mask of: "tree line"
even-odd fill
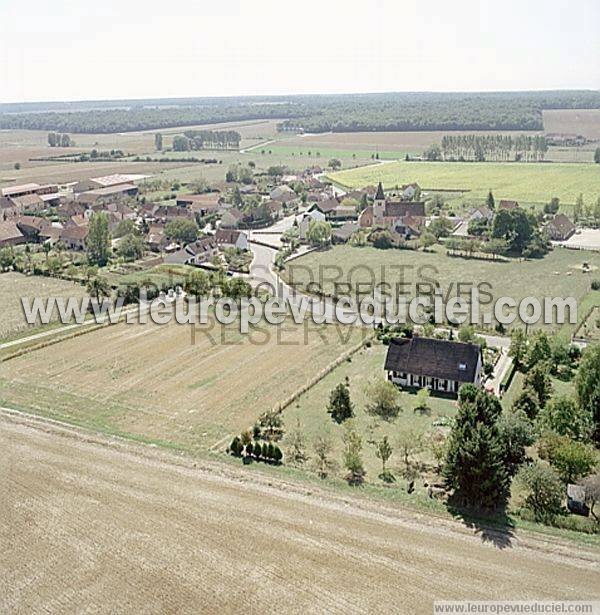
[[[542,109],[600,108],[600,91],[548,91],[542,92],[465,93],[398,93],[224,98],[216,99],[198,99],[131,101],[111,101],[100,104],[72,103],[67,111],[51,104],[0,106],[0,129],[31,129],[78,133],[110,133],[245,120],[288,118],[277,126],[281,130],[323,132],[453,130],[539,130],[543,128]]]
[[[548,148],[546,137],[539,135],[532,136],[526,135],[519,135],[515,137],[508,135],[471,135],[446,135],[442,138],[440,150],[441,156],[444,160],[455,161],[507,161],[511,160],[520,161],[543,161]]]
[[[54,132],[50,132],[47,137],[47,140],[50,147],[70,147],[75,145],[69,135],[64,133],[62,134]]]
[[[241,135],[236,131],[231,130],[223,131],[199,130],[189,130],[180,135],[176,135],[173,139],[173,151],[180,151],[200,150],[208,148],[211,149],[238,149],[241,139]]]

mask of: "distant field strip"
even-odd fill
[[[496,198],[506,198],[520,200],[524,202],[548,202],[554,195],[565,203],[574,203],[579,193],[583,193],[587,200],[595,200],[600,194],[600,165],[559,163],[482,163],[412,162],[399,161],[377,166],[372,165],[330,174],[332,180],[350,188],[360,187],[374,184],[381,180],[386,188],[417,181],[423,187],[451,190],[469,189],[472,197],[484,197],[491,188]]]

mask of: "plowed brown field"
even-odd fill
[[[459,524],[399,510],[381,509],[351,498],[344,500],[316,491],[310,494],[289,484],[255,474],[250,482],[243,470],[206,462],[200,469],[190,461],[15,416],[0,415],[0,613],[126,612],[131,613],[361,613],[431,613],[434,599],[600,599],[600,558],[586,549],[546,542],[528,535],[514,537],[501,549]]]

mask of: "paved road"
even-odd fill
[[[22,417],[0,413],[0,543],[0,613],[126,612],[131,613],[323,613],[430,613],[435,599],[600,599],[600,556],[581,547],[565,546],[560,541],[474,530],[452,521],[375,505],[349,494],[339,497],[320,491],[318,485],[307,489],[234,466],[190,460]]]

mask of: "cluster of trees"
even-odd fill
[[[551,375],[566,380],[570,379],[580,358],[580,349],[569,346],[556,337],[550,338],[543,332],[538,332],[528,339],[521,329],[513,333],[510,351],[517,369],[525,374],[523,389],[513,404],[513,413],[522,415],[530,423],[533,433],[539,436],[538,453],[541,461],[533,463],[523,469],[519,476],[528,491],[525,503],[537,521],[553,522],[561,512],[566,484],[584,481],[598,466],[598,450],[594,447],[600,443],[600,346],[588,347],[584,352],[578,367],[575,379],[575,395],[553,395]],[[597,485],[598,475],[587,479]]]
[[[544,92],[466,93],[397,93],[332,95],[174,99],[158,99],[135,101],[105,101],[66,103],[66,107],[48,103],[1,105],[0,110],[0,129],[32,129],[79,133],[109,133],[196,125],[239,120],[289,118],[278,125],[280,130],[320,132],[334,131],[345,132],[363,131],[430,130],[543,130],[542,109],[600,108],[600,93],[592,91],[549,91]]]
[[[250,434],[244,433],[241,437],[235,436],[229,447],[230,454],[241,458],[243,454],[248,459],[270,463],[280,464],[283,458],[283,454],[280,448],[272,442],[244,441]]]
[[[442,138],[440,150],[441,156],[444,160],[457,161],[484,161],[488,160],[499,161],[517,160],[532,161],[543,161],[548,148],[546,137],[537,135],[533,136],[521,135],[514,137],[507,135],[483,135],[469,134],[467,135],[446,135]]]
[[[540,231],[538,218],[534,214],[529,214],[520,208],[510,209],[500,209],[494,214],[491,223],[485,218],[474,219],[469,224],[468,231],[470,236],[481,237],[483,242],[473,237],[463,238],[451,238],[447,240],[446,246],[450,254],[457,255],[472,256],[476,253],[491,254],[493,259],[502,254],[509,253],[532,258],[542,257],[548,250],[548,241],[544,234]],[[547,207],[558,210],[558,199],[554,200]],[[493,210],[493,196],[491,191],[488,196],[488,204]]]
[[[236,300],[251,297],[253,292],[250,284],[245,279],[238,277],[228,278],[220,268],[213,272],[209,272],[198,269],[189,273],[186,277],[183,285],[186,292],[190,295],[200,298],[205,297],[216,291],[222,296]]]
[[[165,235],[171,240],[183,244],[193,243],[198,237],[198,226],[194,221],[184,218],[176,218],[166,223],[165,228]]]
[[[65,133],[59,134],[61,133],[51,132],[48,135],[47,140],[50,147],[68,147],[76,145],[71,139],[69,135]]]
[[[331,239],[332,228],[330,223],[322,220],[310,220],[306,235],[306,239],[312,246],[321,247],[325,247],[330,243]]]
[[[241,135],[236,131],[187,130],[181,135],[174,136],[173,141],[173,151],[186,151],[208,149],[238,149],[241,139]]]
[[[600,196],[598,196],[595,202],[587,201],[584,200],[583,194],[580,193],[576,199],[573,209],[573,217],[575,222],[579,222],[593,224],[600,224]]]
[[[253,172],[252,167],[239,164],[234,164],[236,165],[231,165],[226,173],[225,180],[228,182],[239,182],[248,185],[252,183],[253,179]],[[239,194],[239,188],[238,191]]]
[[[234,438],[229,446],[228,450],[232,455],[240,457],[244,456],[244,462],[248,463],[252,460],[263,461],[280,464],[283,458],[283,454],[277,443],[284,435],[284,426],[281,410],[273,409],[262,414],[251,430],[247,430]],[[299,446],[302,451],[304,447],[300,442]],[[296,453],[301,456],[303,452]]]

